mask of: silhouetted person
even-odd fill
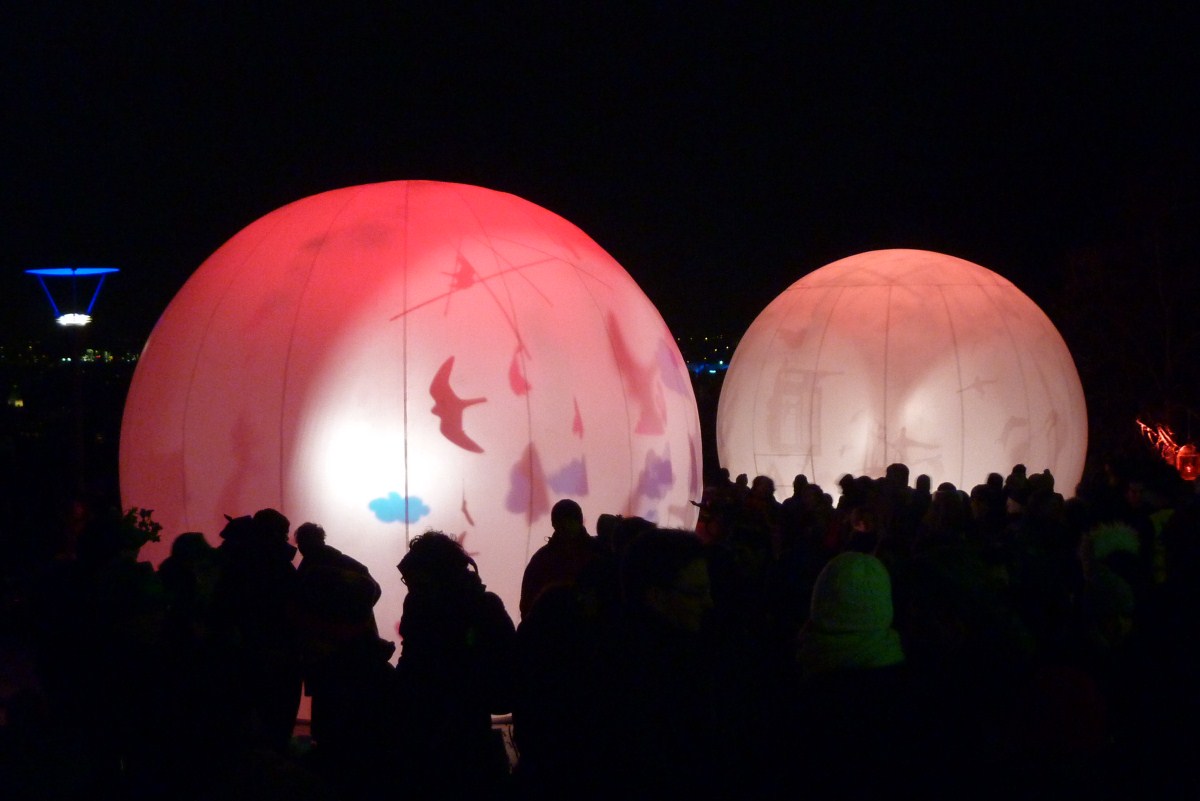
[[[963,494],[950,482],[943,482],[938,487],[924,516],[918,529],[918,548],[928,548],[965,542],[971,524],[971,520],[968,502],[964,500]]]
[[[162,726],[164,683],[146,680],[162,674],[166,666],[164,636],[167,606],[162,584],[150,563],[137,561],[137,553],[146,540],[114,510],[98,513],[88,521],[79,543],[85,578],[86,605],[70,636],[85,669],[80,677],[87,706],[85,727],[92,728],[97,747],[116,756],[125,767],[124,778],[128,790],[157,782],[159,747],[153,733]]]
[[[848,510],[865,502],[865,498],[861,494],[861,489],[854,476],[850,474],[845,474],[838,481],[838,485],[841,493],[836,505],[836,509],[840,512],[848,513]]]
[[[327,622],[338,625],[338,629],[329,633],[343,642],[360,639],[368,641],[378,638],[378,628],[374,618],[373,607],[381,596],[381,590],[366,566],[327,543],[325,530],[320,525],[309,522],[298,527],[295,534],[295,543],[303,559],[296,570],[303,589],[311,593],[315,592],[319,597],[305,597],[311,604],[319,603],[323,611],[337,617]]]
[[[607,557],[602,553],[583,570],[577,581],[552,585],[539,595],[517,629],[518,691],[513,713],[513,735],[520,754],[516,775],[520,798],[536,799],[583,798],[606,786],[611,769],[608,755],[613,744],[608,723],[612,715],[612,660],[619,658],[614,645],[614,611],[608,581],[613,578]]]
[[[933,542],[920,549],[896,575],[897,629],[902,633],[907,663],[915,684],[914,697],[920,698],[929,752],[940,754],[941,770],[934,776],[947,784],[985,776],[986,771],[1000,770],[1003,756],[999,743],[1010,712],[1015,684],[1029,674],[1032,639],[1008,602],[1009,596],[985,555],[970,542]],[[955,787],[944,784],[939,790],[959,796],[972,785]]]
[[[887,467],[883,480],[878,483],[881,497],[881,527],[886,537],[897,542],[889,543],[887,547],[892,551],[906,551],[915,537],[918,518],[914,517],[913,506],[914,490],[908,485],[910,473],[908,466],[902,463],[893,463]]]
[[[706,542],[712,542],[720,539],[723,534],[723,528],[735,502],[735,487],[727,468],[720,467],[715,470],[710,481],[706,484],[699,508],[699,519],[697,523],[697,534]]]
[[[809,518],[804,497],[805,492],[809,485],[807,477],[802,474],[797,474],[793,480],[793,494],[781,502],[779,511],[780,541],[781,551],[794,547],[802,540]]]
[[[221,533],[222,543],[218,549],[224,559],[224,574],[221,589],[222,605],[236,631],[239,646],[242,699],[252,717],[252,725],[261,742],[280,753],[287,749],[299,704],[301,684],[298,649],[292,618],[296,587],[296,572],[292,562],[296,549],[286,540],[291,523],[275,509],[264,509],[249,517],[232,518]]]
[[[521,588],[520,612],[523,619],[543,592],[554,586],[574,584],[583,570],[597,556],[597,545],[584,526],[583,513],[578,503],[570,499],[564,499],[557,502],[551,510],[551,524],[553,532],[546,543],[534,553],[524,571]]]
[[[743,509],[742,520],[750,524],[768,531],[771,535],[773,550],[778,551],[780,511],[780,504],[775,497],[775,483],[769,476],[759,475],[753,480],[749,493],[743,501]]]
[[[171,696],[165,708],[167,724],[157,736],[173,745],[165,760],[165,769],[172,773],[171,793],[181,797],[210,787],[211,763],[241,749],[256,745],[245,738],[250,712],[243,685],[246,668],[242,646],[243,633],[236,625],[227,601],[230,590],[223,552],[209,544],[201,532],[187,532],[174,539],[170,556],[159,566],[159,574],[167,593],[169,604],[166,638],[170,666],[163,678],[169,684]]]
[[[839,551],[841,543],[834,517],[831,498],[815,483],[802,486],[800,498],[793,497],[784,502],[783,514],[785,531],[782,541],[782,549],[774,568],[772,587],[774,599],[773,612],[789,642],[793,643],[803,623],[807,621],[813,585],[819,572],[831,555]],[[788,526],[795,526],[791,533],[787,533]]]
[[[881,527],[878,515],[874,508],[866,504],[852,508],[847,517],[847,529],[843,545],[843,550],[874,554],[879,546],[881,538]]]
[[[628,547],[641,533],[657,528],[654,524],[642,517],[626,517],[608,514],[601,514],[597,522],[597,543],[602,551],[619,561],[623,559]]]
[[[749,479],[748,474],[742,473],[735,478],[733,489],[733,497],[735,501],[739,503],[744,501],[750,490]]]
[[[195,641],[209,635],[215,625],[215,602],[223,571],[221,559],[216,549],[211,546],[201,532],[188,532],[178,536],[172,544],[171,554],[158,568],[159,576],[167,593],[170,609],[167,620],[169,638],[186,647],[191,647]]]
[[[692,533],[673,530],[653,530],[642,533],[629,547],[622,565],[622,583],[626,604],[626,626],[614,670],[614,745],[620,749],[614,756],[613,773],[614,791],[628,797],[708,797],[717,792],[729,767],[722,758],[713,656],[703,635],[706,619],[713,605],[708,567],[700,540]]]
[[[599,550],[599,558],[589,563],[587,570],[589,591],[594,592],[602,609],[601,614],[613,618],[618,617],[623,606],[623,599],[620,575],[620,566],[630,545],[643,533],[657,529],[654,523],[640,517],[626,517],[615,515],[603,514],[598,517],[596,543]]]
[[[311,522],[297,527],[294,540],[303,558],[298,568],[297,614],[305,692],[312,697],[312,735],[316,743],[316,764],[348,797],[367,797],[385,788],[387,775],[382,767],[392,743],[389,739],[389,702],[394,674],[387,661],[395,646],[379,637],[373,609],[382,591],[365,566],[327,543],[324,528]]]
[[[895,797],[907,797],[920,770],[915,764],[916,712],[899,633],[893,628],[892,582],[882,562],[870,555],[849,550],[833,558],[820,573],[813,590],[810,620],[800,637],[797,653],[798,684],[793,714],[796,734],[795,753],[805,755],[785,767],[789,789],[816,794],[834,792],[842,797],[871,797],[880,792]]]
[[[512,712],[515,629],[500,599],[483,585],[475,564],[459,543],[441,532],[429,531],[414,539],[398,567],[408,591],[400,624],[402,651],[396,668],[399,696],[398,725],[403,727],[401,750],[405,763],[401,777],[413,797],[452,797],[464,793],[493,793],[508,771],[502,743],[491,728],[491,714]]]
[[[789,616],[780,615],[779,601],[797,590],[793,584],[781,588],[769,530],[743,524],[735,526],[720,543],[707,548],[714,609],[709,617],[709,632],[714,643],[718,712],[727,745],[723,757],[752,777],[761,777],[775,769],[781,719],[781,694],[789,679],[797,625]],[[746,786],[748,796],[758,795]]]

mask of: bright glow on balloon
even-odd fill
[[[330,543],[366,563],[385,590],[376,617],[391,634],[402,610],[403,587],[395,568],[410,538],[433,526],[461,538],[490,588],[502,596],[515,618],[521,576],[528,558],[550,535],[549,509],[560,496],[578,499],[590,521],[604,512],[644,516],[666,525],[691,527],[696,519],[688,499],[700,496],[700,440],[696,407],[685,365],[660,315],[626,272],[583,232],[561,218],[517,197],[471,186],[426,182],[394,182],[347,188],[307,198],[270,213],[236,235],[201,266],[174,299],[154,330],[138,365],[125,409],[120,460],[123,504],[149,508],[171,535],[200,529],[215,543],[225,514],[240,515],[275,506],[295,524],[311,520],[327,528]],[[142,555],[161,562],[172,541],[167,537]]]
[[[979,265],[946,255],[918,250],[884,250],[859,254],[830,264],[800,279],[765,308],[741,339],[724,382],[718,409],[717,440],[720,462],[733,473],[766,474],[785,489],[800,472],[836,494],[836,482],[845,474],[882,476],[888,463],[905,462],[913,475],[927,473],[936,485],[946,480],[966,489],[983,482],[989,472],[1004,472],[1021,462],[1032,472],[1050,468],[1059,490],[1070,496],[1081,477],[1086,449],[1086,411],[1079,378],[1065,343],[1045,314],[1011,282]]]

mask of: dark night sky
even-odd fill
[[[347,4],[297,2],[283,5],[210,3],[22,4],[0,18],[3,157],[0,262],[0,340],[52,323],[26,267],[98,264],[121,267],[101,298],[96,335],[107,329],[140,340],[193,269],[237,230],[280,205],[320,191],[365,182],[417,178],[467,182],[518,194],[569,219],[603,245],[640,283],[676,333],[742,332],[765,304],[803,274],[837,258],[879,247],[919,247],[951,253],[999,271],[1042,304],[1058,290],[1066,255],[1117,228],[1146,186],[1166,187],[1172,203],[1196,204],[1200,31],[1191,12],[1108,4],[1008,3],[987,14],[977,4],[821,3],[782,12],[748,11],[739,4],[665,3],[634,11],[597,3],[566,10],[530,4],[481,5]]]

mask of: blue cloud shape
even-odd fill
[[[420,498],[415,496],[406,498],[395,492],[391,492],[385,497],[372,500],[368,505],[371,510],[380,521],[385,523],[400,522],[414,523],[429,514],[431,510]]]

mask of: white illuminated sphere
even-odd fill
[[[330,544],[365,563],[384,589],[375,613],[385,636],[394,636],[404,592],[396,567],[410,539],[432,527],[461,538],[487,586],[502,597],[515,620],[523,567],[550,534],[549,509],[561,497],[578,499],[590,525],[601,512],[644,516],[663,525],[693,527],[696,518],[689,499],[700,496],[700,438],[696,406],[684,361],[660,315],[624,269],[582,231],[553,213],[514,196],[468,185],[413,181],[351,187],[309,197],[270,213],[241,231],[203,263],[169,305],[145,346],[125,407],[119,455],[123,505],[150,508],[168,536],[142,554],[156,563],[166,557],[175,534],[202,530],[215,545],[226,515],[245,515],[265,507],[279,508],[295,526],[308,520],[324,525]]]
[[[1005,474],[1019,462],[1031,472],[1051,469],[1057,490],[1071,497],[1081,476],[1086,452],[1086,411],[1080,381],[1065,343],[1047,316],[1011,282],[982,266],[946,255],[919,250],[880,250],[836,261],[800,279],[768,305],[741,338],[724,381],[718,407],[717,441],[720,463],[734,473],[770,475],[786,496],[795,474],[804,474],[837,497],[837,481],[845,474],[882,476],[889,463],[907,463],[913,476],[927,473],[935,484],[948,481],[965,490],[984,481],[990,471]]]

